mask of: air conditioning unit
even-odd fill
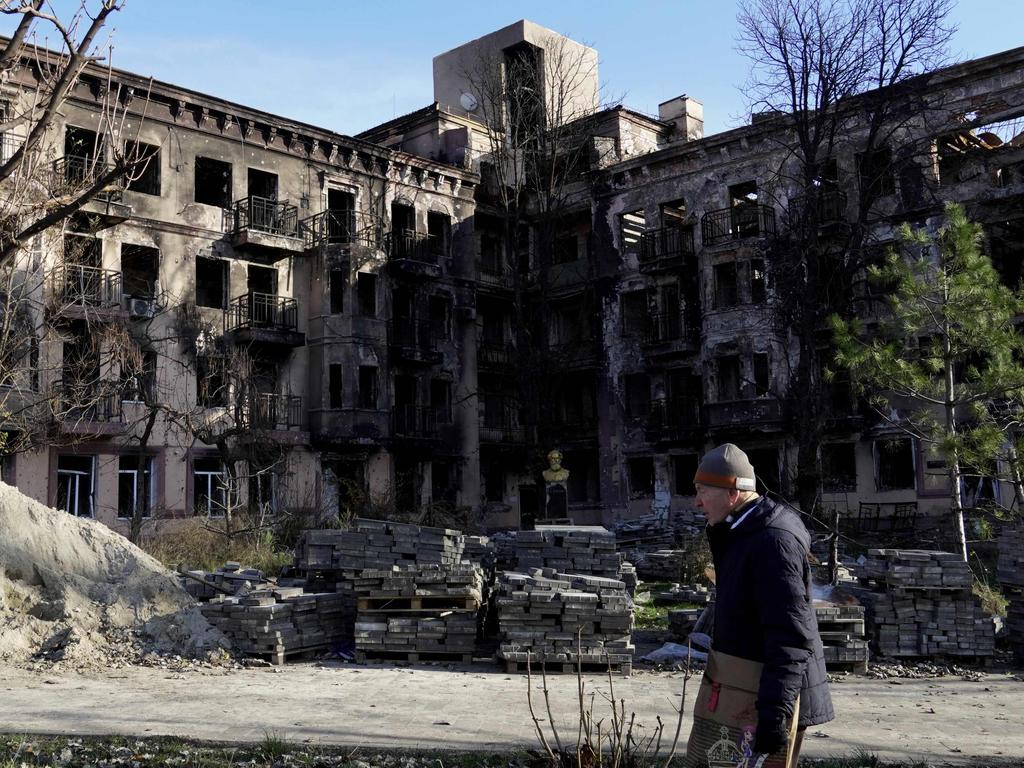
[[[134,318],[152,318],[155,313],[155,301],[151,298],[128,297],[128,311],[130,316]]]

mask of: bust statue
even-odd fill
[[[557,449],[553,449],[547,455],[547,459],[550,467],[542,472],[543,479],[548,483],[564,483],[568,479],[570,474],[569,470],[563,467],[561,463],[563,458],[562,452]]]

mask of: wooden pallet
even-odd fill
[[[356,650],[355,655],[357,663],[381,663],[396,662],[419,663],[459,663],[468,664],[473,662],[473,653],[430,651],[378,651]]]
[[[529,662],[505,659],[499,659],[508,674],[526,674],[529,669],[530,674],[540,675],[542,670],[546,674],[576,674],[578,670],[585,674],[599,674],[606,675],[609,671],[627,677],[631,675],[632,662],[602,663],[586,662],[579,666],[576,662],[544,661],[533,660]]]
[[[290,649],[286,647],[270,650],[258,651],[252,650],[244,651],[244,655],[265,659],[275,666],[282,665],[289,661],[309,660],[330,649],[332,644],[328,643],[294,649]]]
[[[853,674],[866,674],[868,670],[868,660],[860,661],[826,661],[826,670],[829,672],[849,672]]]
[[[358,612],[382,611],[386,612],[456,610],[478,610],[481,602],[475,597],[454,595],[456,596],[410,596],[362,597],[358,599]]]

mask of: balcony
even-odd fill
[[[658,398],[651,402],[645,426],[645,436],[648,442],[670,442],[688,440],[697,437],[703,428],[701,403],[698,398]]]
[[[822,188],[814,191],[813,196],[803,195],[792,198],[789,202],[789,214],[793,226],[800,226],[807,225],[822,228],[829,228],[846,223],[847,199],[846,193],[838,189],[830,188]]]
[[[254,433],[274,433],[268,436],[277,443],[284,442],[295,444],[308,442],[308,433],[304,431],[305,415],[301,396],[266,393],[254,393],[245,397],[236,405],[235,418],[238,425]]]
[[[758,398],[745,400],[711,403],[705,405],[706,424],[711,428],[747,427],[776,428],[781,427],[786,418],[783,402],[772,398]]]
[[[305,248],[312,249],[334,246],[345,248],[359,247],[376,250],[386,250],[388,237],[382,220],[378,217],[368,214],[345,209],[336,209],[325,211],[303,220],[300,227],[305,240]]]
[[[498,398],[496,403],[494,398],[483,395],[482,399],[484,406],[479,428],[480,441],[484,443],[512,445],[522,444],[526,442],[526,429],[519,421],[519,415],[517,409],[503,402]]]
[[[53,418],[58,430],[61,434],[68,435],[100,437],[121,434],[124,430],[121,406],[121,392],[110,383],[86,383],[58,381],[53,384],[51,391],[51,399]]]
[[[480,370],[501,370],[506,369],[512,365],[515,358],[515,349],[510,342],[489,342],[485,340],[478,345],[477,356],[477,365]]]
[[[409,363],[422,364],[434,364],[442,361],[442,353],[438,347],[439,335],[438,331],[430,321],[417,321],[408,319],[394,320],[390,325],[390,346],[399,360]]]
[[[84,265],[66,264],[55,269],[51,274],[52,301],[50,310],[56,315],[71,319],[112,320],[122,317],[125,313],[122,303],[122,272]]]
[[[285,201],[278,201],[256,196],[249,196],[234,203],[230,211],[230,238],[232,246],[251,255],[270,262],[278,260],[284,252],[299,253],[305,251],[305,242],[299,230],[297,207]]]
[[[702,242],[706,246],[710,246],[752,238],[765,237],[776,233],[775,211],[770,207],[756,204],[743,204],[727,208],[707,212],[702,216],[701,227]]]
[[[680,351],[695,350],[698,342],[697,322],[687,323],[681,311],[676,311],[654,313],[650,315],[643,339],[646,354],[653,355]]]
[[[514,275],[512,270],[507,266],[490,262],[478,261],[476,264],[478,289],[496,292],[505,292],[514,290]]]
[[[388,260],[391,270],[412,277],[437,278],[441,273],[440,260],[442,245],[437,239],[411,230],[392,230],[388,245]]]
[[[681,268],[689,261],[692,265],[695,253],[693,227],[668,226],[658,229],[646,231],[641,234],[638,254],[639,268],[641,272],[652,274]]]
[[[112,163],[97,158],[71,155],[58,158],[53,163],[53,182],[56,192],[68,193],[74,191],[81,191],[110,176],[99,188],[98,191],[108,193],[122,191],[124,187],[123,172],[114,173],[116,166]]]
[[[226,333],[231,333],[236,343],[246,344],[255,343],[289,348],[303,346],[305,342],[305,335],[297,330],[298,318],[297,301],[293,298],[283,297],[273,294],[251,292],[232,299],[226,311],[225,322]]]
[[[433,440],[441,439],[438,430],[439,419],[437,409],[431,406],[401,405],[395,407],[392,414],[392,433],[394,437]]]
[[[338,447],[349,447],[353,444],[360,445],[380,445],[389,434],[391,416],[389,412],[373,409],[343,408],[317,411],[310,414],[313,437],[317,444],[327,448]]]

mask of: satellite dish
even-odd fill
[[[477,109],[478,105],[478,100],[472,93],[465,92],[460,95],[460,104],[466,111],[471,112]]]

